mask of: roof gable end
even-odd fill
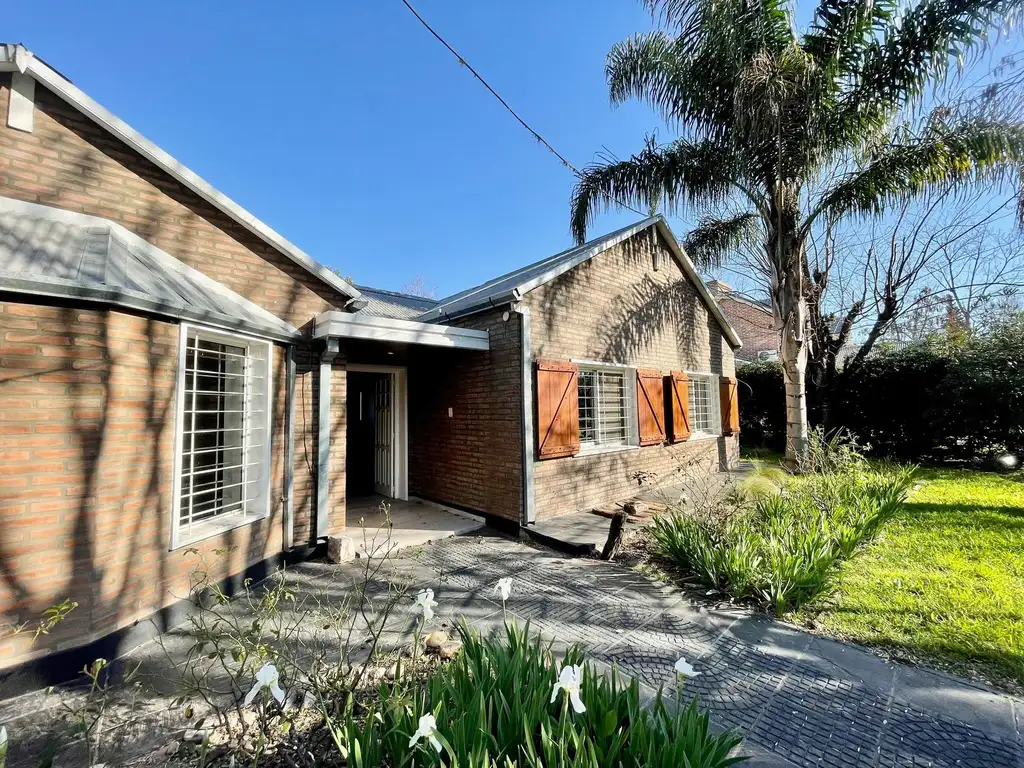
[[[147,139],[75,86],[64,76],[19,44],[0,43],[0,72],[14,72],[30,76],[64,101],[168,174],[173,178],[312,275],[352,300],[360,297],[360,292],[350,283],[316,261],[277,232],[215,188],[151,141]]]
[[[553,280],[572,269],[651,227],[657,228],[683,273],[695,286],[702,301],[719,324],[734,349],[742,347],[742,342],[695,268],[663,217],[658,215],[650,217],[487,282],[442,300],[437,306],[421,314],[417,319],[424,321],[440,321],[474,313],[491,307],[518,301],[526,293]]]

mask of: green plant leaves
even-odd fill
[[[728,756],[741,739],[734,733],[712,734],[707,717],[694,702],[669,714],[660,698],[652,711],[641,706],[639,686],[634,682],[625,688],[614,675],[605,677],[584,663],[582,651],[572,647],[562,659],[555,659],[549,647],[512,623],[501,638],[482,638],[463,624],[460,628],[464,650],[450,665],[433,670],[425,680],[397,682],[392,688],[381,687],[378,700],[360,708],[350,696],[343,717],[335,721],[324,713],[338,751],[353,766],[445,765],[462,768],[642,768],[689,766],[724,768],[741,759]],[[581,694],[588,711],[578,715],[559,698],[549,700],[560,669],[565,664],[583,665]],[[409,748],[409,737],[416,730],[419,717],[428,711],[435,715],[443,756],[421,743]]]

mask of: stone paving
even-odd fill
[[[439,604],[435,624],[451,627],[461,619],[482,633],[501,630],[505,615],[494,586],[499,578],[510,575],[515,580],[506,611],[542,634],[558,649],[579,643],[596,666],[636,679],[647,698],[662,686],[669,697],[676,696],[674,662],[684,656],[701,674],[683,683],[683,697],[697,696],[718,728],[738,728],[744,736],[743,749],[752,765],[782,768],[795,766],[981,768],[1024,768],[1024,744],[1020,735],[1024,702],[943,674],[889,663],[863,651],[737,610],[713,610],[693,603],[674,590],[612,563],[573,558],[496,535],[460,537],[405,550],[388,560],[366,592],[376,600],[389,593],[388,582],[434,589]],[[144,670],[146,719],[133,746],[138,754],[152,753],[182,727],[170,703],[177,690],[170,682],[192,642],[181,626],[160,640],[137,647],[128,656]],[[55,698],[42,692],[0,702],[0,719],[17,738],[7,765],[31,765],[68,691]],[[366,559],[340,567],[310,561],[287,572],[297,592],[315,592],[331,601],[350,601]],[[391,616],[383,638],[386,644],[406,644],[417,619],[406,597]]]
[[[717,727],[741,729],[752,766],[901,766],[1024,768],[1024,746],[1020,731],[1024,702],[946,675],[889,663],[863,651],[740,611],[716,611],[693,605],[677,592],[611,563],[568,558],[500,537],[470,537],[441,542],[404,556],[401,566],[419,573],[418,582],[435,588],[443,620],[462,615],[481,632],[500,627],[504,616],[493,586],[501,576],[514,576],[514,591],[506,610],[561,646],[578,643],[587,649],[589,660],[637,679],[651,697],[659,686],[674,696],[674,663],[682,655],[701,673],[684,683],[683,696],[697,696],[710,711]]]

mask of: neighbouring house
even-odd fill
[[[509,530],[634,494],[636,472],[671,473],[684,464],[716,472],[738,460],[735,358],[740,340],[663,219],[655,216],[440,301],[353,285],[322,266],[87,96],[59,73],[21,46],[0,45],[0,553],[0,690],[54,678],[96,656],[112,657],[155,631],[169,627],[190,607],[190,575],[201,565],[228,585],[311,554],[330,538],[343,542],[364,499],[421,499],[478,514]],[[79,605],[47,636],[15,631],[66,598]]]
[[[735,358],[738,365],[761,360],[778,360],[779,333],[775,326],[771,306],[735,290],[730,285],[719,280],[714,280],[707,283],[707,287],[717,302],[728,321],[744,341],[742,353]]]

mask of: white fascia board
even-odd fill
[[[656,219],[648,218],[622,232],[617,236],[601,242],[570,259],[560,263],[556,266],[542,274],[528,281],[517,286],[518,292],[522,295],[553,280],[574,268],[632,237],[652,224]]]
[[[30,75],[57,95],[215,207],[307,271],[350,298],[358,298],[361,294],[355,287],[313,259],[307,254],[247,211],[113,114],[21,46],[3,45],[0,49],[0,71],[21,71]]]
[[[484,351],[489,350],[489,336],[487,331],[459,328],[437,324],[347,313],[338,311],[328,311],[316,316],[314,338],[348,338],[375,341],[404,343]]]

